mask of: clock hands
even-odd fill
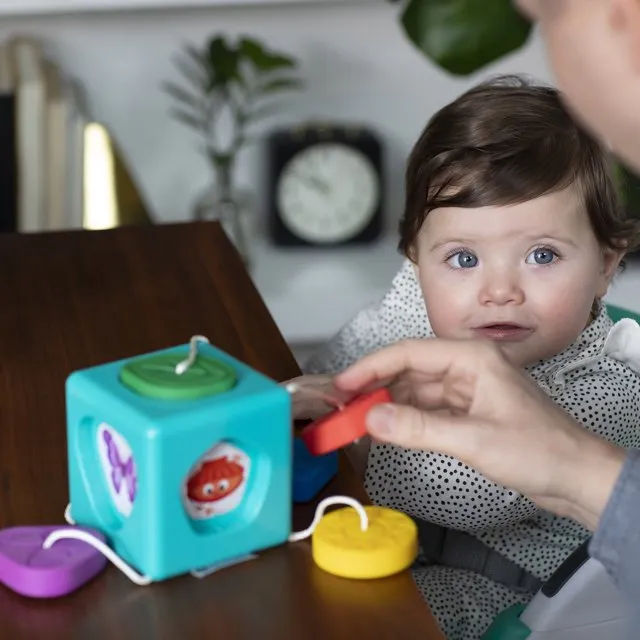
[[[298,174],[299,178],[311,187],[324,195],[328,195],[330,192],[330,187],[327,181],[321,179],[316,176],[312,175],[302,174]]]

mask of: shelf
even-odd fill
[[[59,13],[80,13],[104,11],[128,11],[133,10],[178,8],[182,9],[204,7],[250,7],[293,5],[297,4],[301,5],[344,4],[344,0],[183,0],[15,0],[0,0],[0,15],[14,15],[18,16]],[[380,2],[383,0],[350,0],[360,3]]]

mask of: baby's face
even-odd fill
[[[587,325],[594,299],[604,296],[621,258],[620,254],[600,248],[578,195],[570,188],[520,204],[477,208],[443,208],[430,211],[417,238],[417,271],[432,328],[438,337],[459,339],[482,338],[499,342],[512,364],[523,367],[559,353],[571,344]]]

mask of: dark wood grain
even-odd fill
[[[64,392],[65,379],[73,370],[182,343],[195,334],[206,334],[212,343],[278,381],[299,374],[296,363],[232,246],[216,223],[192,223],[94,232],[81,231],[31,235],[0,235],[0,526],[63,523],[62,515],[68,500]],[[271,549],[256,559],[201,580],[188,576],[138,588],[112,566],[79,592],[55,601],[36,601],[23,598],[0,586],[0,639],[52,638],[104,640],[217,638],[255,640],[367,638],[442,638],[427,607],[422,601],[407,572],[384,580],[359,582],[340,579],[315,567],[307,541]],[[339,476],[322,495],[345,493],[365,500],[365,494],[344,459]],[[311,522],[314,504],[294,509],[294,528],[303,528]]]

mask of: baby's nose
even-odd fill
[[[512,304],[523,304],[525,296],[517,274],[506,272],[502,274],[493,274],[484,281],[480,293],[480,303],[485,304],[503,305]]]

